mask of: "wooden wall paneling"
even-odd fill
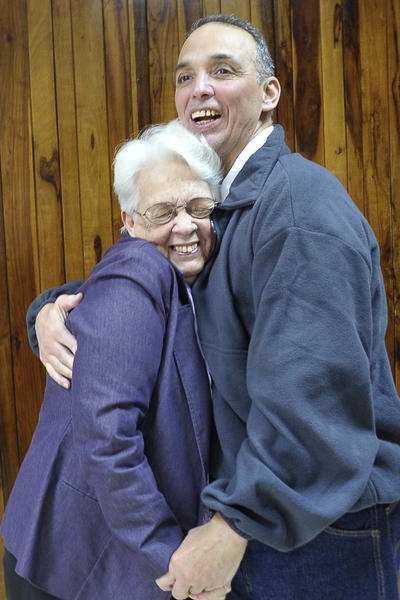
[[[393,357],[394,331],[393,281],[392,276],[393,255],[391,225],[389,154],[390,150],[389,135],[389,107],[387,44],[387,23],[386,0],[377,2],[359,3],[360,35],[361,79],[363,122],[364,191],[365,195],[364,213],[375,231],[381,250],[381,264],[386,286],[388,309],[388,328],[386,341],[391,357]],[[370,67],[375,64],[377,68]]]
[[[175,89],[175,70],[179,53],[179,47],[176,3],[168,0],[147,0],[149,52],[150,84],[151,116],[152,122],[156,123],[168,121],[176,117],[176,112],[174,99]]]
[[[146,0],[128,0],[129,16],[130,47],[131,67],[133,130],[135,137],[143,127],[151,123],[150,85],[148,59],[149,52],[148,48],[147,17]]]
[[[71,11],[70,0],[52,0],[53,15],[54,50],[56,93],[60,172],[60,192],[62,208],[65,263],[65,280],[82,279],[84,275],[83,244],[81,214],[77,136],[77,126],[73,53]]]
[[[226,14],[232,14],[245,20],[250,22],[250,0],[221,0],[221,13]]]
[[[51,9],[51,0],[44,0],[40,3],[33,0],[27,0],[29,43],[30,84],[34,153],[34,161],[37,215],[37,229],[39,245],[40,271],[41,288],[48,288],[58,284],[64,280],[64,258],[61,219],[60,188],[55,92],[53,40]]]
[[[324,144],[325,166],[336,175],[346,188],[347,184],[346,132],[345,123],[344,86],[343,59],[341,2],[336,0],[326,0],[320,3],[321,27],[322,80],[322,90],[324,122]]]
[[[109,146],[107,130],[103,21],[102,1],[83,2],[79,0],[72,0],[72,20],[77,110],[79,168],[81,198],[85,277],[89,274],[94,265],[101,259],[106,249],[113,243],[112,230],[110,187],[110,165],[108,151]]]
[[[322,95],[322,88],[320,34],[320,21],[319,0],[309,0],[306,4],[300,0],[292,0],[293,9],[292,20],[294,47],[295,112],[296,150],[308,158],[324,165]]]
[[[129,18],[127,0],[104,0],[104,23],[106,78],[108,131],[109,135],[109,159],[112,171],[112,163],[116,148],[122,141],[132,137],[134,129],[133,122],[132,99],[131,88],[132,90],[130,55]],[[110,193],[113,199],[112,204],[113,238],[115,242],[120,236],[121,220],[119,204],[111,188]]]
[[[38,263],[38,252],[36,234],[36,215],[34,198],[33,165],[31,140],[30,115],[27,10],[25,2],[4,3],[1,16],[2,38],[2,55],[0,63],[0,78],[3,83],[0,87],[0,109],[2,120],[2,130],[0,138],[0,160],[1,168],[5,250],[2,259],[7,258],[7,285],[11,350],[12,368],[5,376],[13,377],[13,396],[10,384],[6,385],[4,402],[7,406],[5,428],[8,446],[4,451],[12,453],[3,460],[8,467],[4,474],[6,494],[11,489],[15,472],[15,443],[18,443],[19,457],[24,455],[29,445],[41,402],[41,392],[43,385],[42,374],[39,363],[30,350],[26,334],[25,317],[27,308],[39,290]],[[17,422],[16,440],[11,439],[13,432],[12,402],[15,407]],[[5,301],[4,308],[8,309]]]
[[[193,23],[203,16],[203,4],[202,0],[177,0],[178,29],[178,54],[186,38],[186,34]]]
[[[9,317],[10,309],[10,299],[8,295],[5,237],[3,215],[3,210],[1,176],[1,168],[0,170],[0,288],[1,292],[0,297],[0,376],[0,436],[1,480],[2,489],[0,491],[1,498],[8,497],[11,490],[11,486],[17,474],[19,466],[19,455],[17,439],[17,426],[14,399],[14,385],[13,360],[11,345],[11,330]],[[5,32],[0,31],[0,39],[3,46]],[[0,104],[0,109],[4,105]]]
[[[362,211],[364,210],[363,152],[362,119],[361,76],[360,43],[359,6],[358,0],[352,2],[345,0],[342,4],[343,50],[345,87],[345,108],[347,151],[347,188],[353,200]]]
[[[220,14],[222,13],[221,8],[221,1],[219,0],[203,0],[203,15],[206,16],[216,14]]]
[[[252,24],[262,33],[264,37],[271,55],[272,59],[275,65],[275,46],[274,23],[274,0],[250,0],[250,19]]]
[[[397,0],[390,0],[388,4],[388,62],[389,74],[388,78],[389,90],[389,114],[391,181],[392,236],[393,252],[393,290],[394,312],[394,346],[393,350],[394,360],[394,375],[399,390],[400,388],[400,6]]]
[[[274,120],[282,125],[285,130],[285,138],[287,145],[294,151],[296,146],[295,139],[294,105],[293,41],[292,36],[291,13],[291,0],[274,0],[274,23],[275,45],[274,55],[275,57],[275,73],[281,85],[281,95]]]

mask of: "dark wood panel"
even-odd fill
[[[71,8],[69,0],[53,0],[52,7],[54,39],[54,55],[57,109],[57,123],[59,143],[60,179],[60,187],[63,223],[62,229],[65,260],[65,280],[81,279],[84,274],[84,260],[79,180],[79,171],[77,147],[77,125],[72,33]]]
[[[296,145],[295,140],[294,99],[293,64],[293,47],[291,19],[291,0],[274,0],[274,21],[275,43],[275,70],[281,86],[281,95],[277,110],[277,115],[275,121],[280,123],[285,128],[286,138],[286,142],[291,149],[295,150]]]
[[[11,453],[4,458],[4,464],[8,466],[4,473],[6,494],[13,482],[9,478],[15,474],[15,445],[18,444],[19,458],[27,451],[36,422],[41,399],[35,391],[43,389],[42,369],[31,353],[27,340],[25,325],[25,316],[28,305],[39,290],[37,234],[36,229],[37,224],[34,199],[33,168],[31,137],[27,19],[27,8],[24,1],[3,4],[1,23],[2,57],[0,64],[0,79],[8,84],[0,86],[0,105],[2,120],[0,148],[2,208],[4,228],[4,244],[1,259],[7,266],[7,288],[3,293],[7,299],[2,302],[2,310],[8,306],[9,333],[2,344],[8,366],[11,348],[12,367],[8,372],[13,384],[4,384],[5,423],[1,426],[6,435],[8,447],[2,449]],[[17,420],[17,430],[13,441],[9,438],[13,428],[13,409]]]
[[[363,212],[364,206],[363,150],[362,127],[363,117],[361,99],[361,75],[359,14],[357,1],[351,2],[347,1],[342,3],[343,45],[345,80],[346,133],[347,137],[347,169],[348,175],[347,188],[353,200]]]
[[[63,248],[60,198],[60,181],[57,130],[57,118],[55,96],[53,38],[51,7],[51,0],[44,0],[38,3],[33,0],[28,0],[28,25],[30,80],[30,93],[32,120],[33,149],[35,180],[35,193],[37,213],[37,230],[39,246],[40,276],[41,287],[46,288],[56,285],[59,281],[64,279],[64,255]]]
[[[131,81],[130,49],[129,20],[128,6],[126,0],[104,0],[104,24],[105,46],[106,85],[107,97],[107,112],[109,148],[109,160],[111,165],[114,156],[116,147],[121,141],[133,136],[134,132],[131,89],[136,83]],[[116,241],[120,236],[121,221],[119,204],[110,189],[112,200],[113,241]]]
[[[322,135],[322,97],[320,31],[320,16],[318,0],[309,0],[306,4],[300,0],[293,0],[292,5],[292,19],[294,50],[294,66],[295,96],[294,100],[296,145],[296,150],[308,158],[324,165],[324,151]]]
[[[78,0],[72,0],[72,18],[77,114],[77,131],[82,220],[85,276],[89,274],[93,267],[101,258],[106,250],[112,243],[112,220],[111,215],[109,141],[107,122],[107,107],[105,83],[104,40],[102,1],[82,2]]]
[[[388,68],[389,72],[388,81],[390,148],[390,173],[391,195],[391,220],[393,256],[393,268],[391,276],[393,280],[394,337],[393,348],[389,347],[389,352],[393,357],[395,378],[399,390],[400,388],[400,3],[396,0],[390,0],[388,8]]]
[[[150,71],[150,96],[152,104],[151,118],[153,122],[164,122],[176,117],[174,98],[174,74],[179,52],[178,41],[178,28],[176,3],[165,0],[148,0],[147,4],[148,8],[149,67]]]

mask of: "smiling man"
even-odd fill
[[[335,177],[323,168],[291,152],[284,143],[283,128],[272,124],[272,114],[279,101],[280,89],[264,39],[253,26],[229,15],[217,15],[195,22],[181,51],[176,73],[176,104],[180,120],[192,131],[203,134],[223,159],[225,177],[222,187],[225,201],[214,213],[217,242],[214,252],[193,285],[201,342],[212,376],[216,436],[212,450],[214,465],[211,482],[203,492],[203,501],[215,514],[207,524],[192,530],[171,558],[168,572],[158,579],[158,585],[179,600],[187,597],[213,600],[232,584],[231,600],[392,600],[396,598],[400,539],[400,407],[385,347],[386,301],[377,242],[370,227]],[[79,299],[64,299],[42,310],[36,323],[42,359],[61,384],[70,378],[75,341],[65,332],[49,335],[62,314]],[[34,324],[40,302],[30,311],[30,323]]]

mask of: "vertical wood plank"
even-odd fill
[[[130,51],[129,22],[128,8],[126,0],[104,0],[104,25],[107,102],[107,113],[109,137],[109,160],[111,165],[115,152],[115,147],[133,135],[133,115],[132,108]],[[115,242],[120,236],[121,220],[119,204],[111,189],[110,193],[113,199],[112,206],[113,236]]]
[[[394,325],[394,344],[393,351],[394,373],[398,389],[400,389],[400,6],[397,0],[389,0],[387,17],[389,46],[388,50],[389,86],[389,105],[390,159],[391,169],[390,173],[391,191],[392,235],[393,259],[393,269],[392,273],[393,285]]]
[[[174,75],[179,53],[179,47],[176,4],[167,0],[148,0],[147,4],[148,10],[149,61],[150,79],[151,118],[154,123],[168,121],[176,116],[174,97],[175,90]]]
[[[143,127],[151,123],[150,83],[149,79],[147,19],[146,0],[128,0],[129,26],[130,48],[130,56],[132,92],[133,132],[135,137]]]
[[[60,199],[60,185],[55,95],[53,40],[53,36],[50,0],[44,0],[39,3],[32,0],[27,0],[29,37],[29,51],[32,122],[34,146],[34,157],[35,179],[38,225],[37,229],[40,249],[40,279],[42,288],[47,288],[58,284],[64,280],[64,264]]]
[[[337,0],[327,0],[320,3],[321,15],[321,36],[322,68],[322,77],[324,128],[324,144],[325,166],[337,176],[344,186],[347,186],[347,167],[344,92],[343,53],[341,1]]]
[[[2,259],[6,257],[5,237],[3,215],[2,188],[0,179],[0,281],[1,298],[0,319],[0,432],[1,481],[2,487],[0,491],[2,499],[4,493],[7,498],[11,490],[11,486],[17,474],[19,465],[19,456],[17,440],[17,427],[14,398],[14,378],[11,345],[11,327],[9,319],[10,311],[10,299],[7,292],[8,288],[6,261]],[[3,32],[1,32],[1,41],[3,41]]]
[[[274,0],[274,15],[275,21],[274,25],[275,35],[275,71],[281,86],[281,95],[277,110],[277,117],[274,119],[281,124],[285,130],[285,139],[288,146],[294,151],[296,148],[295,133],[294,110],[293,49],[293,44],[291,22],[291,4],[290,0]]]
[[[85,277],[89,274],[94,265],[102,258],[104,252],[112,243],[112,230],[110,184],[110,166],[108,154],[108,140],[105,82],[104,45],[102,1],[82,2],[78,0],[72,0],[72,19],[77,111],[79,164],[82,216],[82,227],[84,240],[84,257]]]
[[[274,0],[250,0],[250,18],[251,22],[263,35],[274,63],[275,65],[275,46],[274,23]]]
[[[203,0],[203,15],[206,16],[216,14],[221,14],[221,1],[219,0]]]
[[[9,301],[9,340],[11,345],[12,369],[8,376],[13,377],[14,397],[10,396],[11,392],[10,384],[6,384],[5,397],[1,399],[7,406],[7,417],[3,426],[7,435],[12,435],[13,423],[13,402],[17,421],[17,435],[15,440],[7,439],[10,445],[6,451],[12,452],[17,441],[20,458],[24,455],[29,445],[40,405],[43,386],[42,372],[28,345],[25,324],[25,315],[28,306],[39,290],[38,271],[38,251],[37,247],[30,120],[30,114],[27,9],[24,0],[16,3],[5,3],[2,10],[1,23],[2,56],[0,62],[0,79],[8,85],[0,85],[0,111],[2,119],[2,133],[0,137],[0,150],[2,205],[4,224],[4,237],[5,253],[1,258],[7,261],[7,290]],[[6,490],[10,489],[14,472],[13,459],[11,455],[5,461],[9,470],[4,473]],[[7,342],[2,351],[7,351]],[[5,302],[1,308],[8,308]]]
[[[221,12],[225,14],[232,14],[247,21],[250,21],[250,9],[249,0],[221,0]]]
[[[360,36],[358,0],[351,2],[347,0],[342,4],[343,44],[345,83],[346,134],[347,144],[347,188],[353,200],[362,211],[364,210],[363,148],[362,129],[363,129],[362,116],[361,83]]]
[[[70,0],[53,0],[53,21],[56,89],[57,101],[57,121],[59,144],[60,171],[61,177],[60,185],[61,193],[63,224],[63,233],[65,256],[65,276],[66,280],[82,279],[84,275],[83,246],[79,176],[75,88],[73,54],[71,11]]]
[[[309,0],[306,4],[300,0],[292,0],[293,14],[292,18],[294,42],[294,68],[295,90],[295,115],[296,149],[308,158],[324,165],[324,151],[322,133],[322,109],[320,41],[320,23],[319,0]]]
[[[177,0],[178,28],[178,50],[180,50],[186,38],[186,34],[193,23],[203,16],[203,11],[202,0]]]
[[[363,128],[364,178],[365,201],[364,212],[375,232],[381,249],[381,264],[386,286],[388,306],[388,327],[386,342],[392,357],[394,341],[394,308],[392,270],[393,261],[392,254],[391,213],[390,199],[389,144],[388,108],[389,100],[387,84],[388,80],[387,45],[387,27],[386,0],[377,2],[359,2],[360,42]],[[379,68],[371,68],[375,63]]]

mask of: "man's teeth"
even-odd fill
[[[197,248],[198,246],[198,242],[197,242],[190,245],[175,245],[174,248],[175,251],[181,253],[190,253],[194,252]]]
[[[208,122],[212,120],[216,117],[220,117],[220,113],[216,112],[215,110],[209,109],[206,110],[202,109],[204,110],[199,110],[192,113],[191,118],[196,121],[198,120],[202,120],[207,119],[207,123]]]

